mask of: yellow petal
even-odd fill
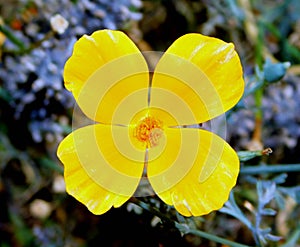
[[[65,87],[72,92],[78,104],[84,113],[90,118],[99,122],[108,123],[113,123],[113,116],[120,102],[124,101],[130,94],[132,99],[129,103],[133,101],[138,102],[139,108],[147,107],[148,103],[148,94],[149,76],[147,63],[135,44],[122,32],[109,30],[95,31],[91,36],[85,35],[78,40],[74,46],[73,54],[66,63],[64,70]],[[122,116],[114,120],[119,120],[122,122],[114,122],[120,124],[128,124],[128,122],[123,122]],[[126,108],[130,109],[131,104]]]
[[[239,160],[234,150],[222,139],[218,136],[208,131],[202,130],[178,128],[179,129],[171,128],[165,131],[167,138],[167,142],[165,150],[160,157],[151,160],[151,148],[149,151],[148,178],[154,190],[161,199],[166,203],[174,206],[179,213],[186,216],[200,216],[221,208],[228,199],[230,191],[236,183],[239,170]]]
[[[144,166],[144,152],[137,150],[130,145],[127,128],[118,126],[98,125],[91,125],[76,130],[66,137],[60,144],[58,148],[57,155],[64,165],[64,173],[66,184],[67,192],[84,204],[95,214],[100,214],[104,213],[112,207],[119,207],[129,199],[134,193],[140,180]]]
[[[155,107],[160,107],[164,109],[171,107],[176,108],[173,102],[161,99],[161,92],[164,90],[169,91],[175,94],[183,100],[191,114],[186,114],[185,119],[179,119],[181,124],[195,124],[194,119],[198,122],[204,122],[213,118],[225,112],[234,106],[242,96],[244,88],[243,73],[241,64],[238,55],[234,49],[234,45],[215,38],[208,37],[198,34],[187,34],[176,40],[169,48],[158,63],[153,76],[152,86],[150,106]]]

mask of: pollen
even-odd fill
[[[159,141],[163,134],[162,126],[162,122],[156,118],[152,116],[148,116],[141,119],[136,126],[134,130],[134,137],[138,139],[138,141],[139,141],[145,144],[146,148],[150,148],[159,145]]]

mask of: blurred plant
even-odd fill
[[[25,136],[31,136],[32,141],[38,143],[45,141],[50,143],[60,139],[66,132],[66,122],[64,118],[60,118],[74,103],[68,92],[63,90],[62,77],[62,71],[66,60],[71,54],[71,49],[78,36],[84,33],[90,33],[99,28],[108,28],[115,29],[121,26],[125,27],[126,22],[139,20],[141,16],[137,9],[141,7],[141,2],[137,0],[107,1],[103,0],[93,1],[86,0],[82,1],[39,1],[21,1],[17,3],[18,8],[12,8],[10,14],[2,12],[5,24],[0,24],[0,31],[7,37],[2,49],[2,59],[0,67],[1,98],[7,106],[2,108],[1,117],[6,124],[10,126],[9,135],[16,146],[23,148],[31,142]],[[20,137],[15,139],[16,134]],[[23,136],[22,142],[20,136]]]
[[[274,199],[276,190],[276,183],[273,181],[257,181],[257,185],[258,203],[257,209],[255,213],[255,223],[253,224],[244,214],[238,206],[234,199],[233,192],[230,196],[230,199],[220,211],[220,212],[228,214],[242,221],[251,231],[255,240],[257,246],[265,246],[268,240],[273,241],[278,241],[282,238],[271,234],[271,228],[261,228],[262,218],[265,216],[274,216],[276,213],[276,211],[270,208],[265,207],[270,201]]]

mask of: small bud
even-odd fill
[[[274,151],[270,148],[265,148],[267,149],[262,150],[262,155],[269,155]]]
[[[64,180],[63,176],[59,175],[57,176],[55,176],[53,183],[52,188],[55,193],[65,193],[66,189],[65,181]]]
[[[156,216],[155,215],[151,221],[151,226],[153,227],[157,226],[157,224],[161,223],[161,219],[158,217]]]
[[[240,151],[237,153],[240,161],[242,162],[250,160],[256,157],[258,157],[264,155],[269,155],[273,152],[271,148],[266,148],[266,149],[255,151]]]
[[[56,14],[50,18],[50,22],[52,30],[58,33],[59,34],[63,34],[67,28],[69,24],[67,20],[59,14]]]
[[[47,218],[50,214],[52,210],[51,204],[50,203],[40,199],[36,199],[31,203],[29,208],[31,215],[37,218],[43,219]]]
[[[290,62],[278,63],[273,63],[269,60],[266,60],[266,61],[263,67],[264,75],[266,81],[270,83],[276,82],[280,80],[285,74],[287,70],[290,66],[291,65]]]

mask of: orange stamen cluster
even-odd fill
[[[139,121],[135,128],[134,135],[139,141],[145,143],[147,148],[153,147],[158,145],[159,144],[159,140],[163,133],[162,132],[162,122],[154,117],[150,116],[147,116]]]

